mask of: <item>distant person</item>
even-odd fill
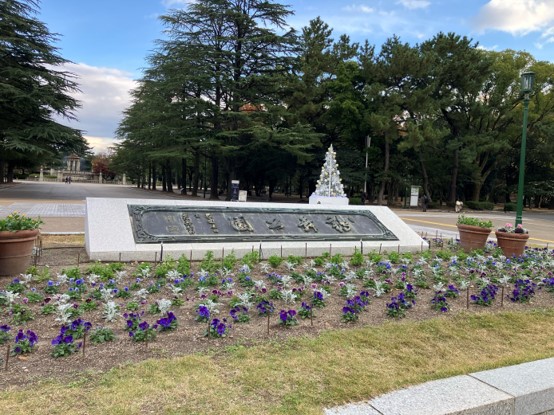
[[[429,201],[429,198],[426,193],[425,195],[424,193],[423,198],[423,204],[422,202],[423,208],[423,212],[426,212],[427,210],[428,205]]]
[[[361,195],[361,204],[364,205],[365,205],[365,202],[367,198],[367,196],[365,192],[362,192]]]
[[[463,207],[463,202],[461,200],[457,200],[455,204],[455,211],[456,213],[460,213],[462,211]]]

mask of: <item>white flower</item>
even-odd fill
[[[182,295],[183,289],[180,287],[178,287],[171,284],[169,284],[168,287],[171,291],[174,296],[179,296],[181,293]]]
[[[28,286],[31,281],[33,277],[33,275],[31,274],[20,274],[20,283],[25,285]]]
[[[239,272],[245,274],[249,274],[251,271],[250,267],[246,264],[244,264],[239,268]]]
[[[104,319],[110,322],[114,320],[119,316],[118,311],[119,313],[119,307],[115,302],[111,301],[109,301],[104,305],[103,314]]]
[[[123,270],[119,271],[116,271],[115,276],[115,280],[118,282],[122,279],[126,277],[127,275],[127,271]]]
[[[56,304],[64,304],[68,302],[71,299],[69,295],[65,294],[59,294],[54,297],[54,302],[55,300]]]
[[[58,303],[57,306],[56,310],[57,316],[55,320],[60,322],[63,324],[67,324],[70,320],[72,316],[71,311],[73,307],[73,305],[68,303]]]
[[[69,277],[65,274],[59,274],[58,272],[57,277],[57,279],[60,284],[63,284],[67,282],[68,278]]]
[[[283,275],[281,279],[281,283],[283,287],[288,288],[292,283],[292,277],[287,275]]]
[[[96,283],[100,277],[99,275],[93,273],[87,276],[88,280],[91,285]]]
[[[253,304],[251,300],[252,296],[250,293],[247,292],[243,293],[237,294],[237,298],[241,301],[238,304],[238,305],[243,306],[249,309],[250,308],[254,305]]]
[[[438,291],[442,291],[443,287],[444,287],[444,283],[442,282],[438,282],[438,283],[433,285],[433,289],[438,292]]]
[[[386,293],[385,287],[385,283],[381,281],[377,280],[375,282],[375,289],[374,287],[375,295],[376,297],[380,297],[384,294]]]
[[[172,304],[172,301],[167,299],[163,299],[163,298],[156,302],[159,310],[162,314],[165,314],[170,308]]]
[[[108,288],[101,288],[100,291],[101,295],[101,299],[105,302],[107,302],[111,300],[114,296],[113,290]]]
[[[148,291],[144,288],[141,288],[141,289],[135,292],[134,297],[137,299],[144,300],[146,299],[148,295]]]
[[[180,278],[181,274],[179,271],[175,270],[170,270],[166,273],[165,277],[169,280],[174,280],[178,278]]]
[[[281,291],[281,295],[283,300],[286,304],[290,304],[294,303],[297,297],[296,293],[289,289],[290,290],[285,290]]]

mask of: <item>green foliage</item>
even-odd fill
[[[509,212],[516,211],[517,207],[517,204],[515,203],[505,203],[503,208],[504,212]]]
[[[237,259],[233,251],[231,253],[226,255],[223,260],[223,267],[230,270],[233,270],[236,265],[237,261]]]
[[[220,267],[220,263],[217,261],[215,259],[213,251],[207,251],[200,265],[200,269],[204,270],[211,273],[211,272],[215,272]]]
[[[100,344],[102,343],[114,341],[116,337],[112,329],[110,328],[102,327],[98,327],[92,332],[90,336],[90,340],[95,344]]]
[[[383,257],[382,256],[382,255],[374,251],[367,253],[368,260],[372,262],[377,263],[381,261]]]
[[[169,271],[176,270],[177,266],[177,261],[176,261],[170,257],[166,259],[157,265],[157,266],[154,273],[156,277],[165,277],[165,276]]]
[[[80,105],[72,95],[79,90],[74,77],[61,67],[68,62],[58,54],[58,49],[51,44],[56,40],[56,35],[50,33],[45,24],[35,18],[37,2],[11,0],[0,2],[0,8],[2,40],[2,101],[0,105],[0,127],[2,139],[0,141],[0,161],[22,165],[34,163],[40,164],[54,155],[72,152],[83,154],[88,147],[80,131],[70,128],[55,121],[56,117],[72,119],[74,110]]]
[[[34,219],[27,216],[18,212],[13,212],[4,218],[0,218],[0,231],[8,231],[13,232],[23,230],[34,230],[39,228],[43,221],[39,219]]]
[[[177,271],[178,271],[183,275],[189,275],[190,273],[190,263],[188,259],[183,255],[178,259],[177,264]]]
[[[291,263],[297,266],[302,264],[304,260],[304,258],[300,256],[289,255],[287,258],[287,262]]]
[[[492,228],[492,222],[489,220],[483,220],[478,218],[472,217],[467,217],[463,215],[462,215],[458,217],[457,224],[467,225],[480,227],[483,228]]]
[[[350,259],[350,265],[356,267],[362,266],[364,263],[364,257],[362,253],[356,247],[353,254]]]
[[[65,274],[69,278],[77,279],[81,277],[81,272],[79,268],[78,267],[74,267],[67,270],[62,270],[62,274]]]
[[[268,260],[269,265],[273,268],[278,268],[283,262],[283,258],[277,255],[273,255],[269,257]]]
[[[398,252],[393,251],[389,253],[388,254],[388,260],[393,264],[398,264],[400,260],[401,256]]]
[[[99,276],[102,281],[106,282],[115,277],[115,271],[120,271],[124,268],[122,263],[117,263],[103,264],[99,262],[92,265],[87,269],[86,274],[95,274]]]
[[[256,264],[260,263],[260,259],[259,252],[255,251],[245,254],[241,259],[241,263],[247,265],[251,268]]]

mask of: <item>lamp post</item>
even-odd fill
[[[371,138],[368,134],[366,137],[365,162],[364,179],[364,192],[367,198],[367,185],[368,165],[368,151],[370,147],[371,143]]]
[[[528,114],[528,109],[530,96],[533,86],[534,78],[535,74],[529,70],[521,74],[521,88],[523,95],[524,110],[523,111],[523,119],[522,138],[520,154],[519,172],[516,215],[515,226],[522,224],[523,202],[524,192],[523,194],[524,186],[524,182],[526,147],[527,124]]]

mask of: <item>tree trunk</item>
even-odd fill
[[[152,167],[152,190],[154,190],[155,191],[157,187],[157,173],[155,164],[153,162]]]
[[[162,191],[165,192],[167,191],[167,174],[166,167],[163,163],[161,166],[161,171],[162,187]]]
[[[6,182],[9,183],[13,183],[14,177],[14,163],[11,161],[8,162],[7,171],[7,178]]]
[[[390,145],[389,141],[385,138],[385,146],[384,163],[383,178],[381,182],[378,197],[378,204],[381,205],[383,204],[384,196],[385,189],[388,181],[388,177],[390,161]]]
[[[186,160],[183,156],[181,159],[181,194],[186,195],[187,193],[186,179],[187,175],[186,164]]]
[[[191,192],[193,197],[198,195],[199,181],[200,159],[200,155],[198,151],[195,151],[194,154],[193,171],[192,184],[191,182],[192,187]]]
[[[218,169],[219,169],[218,159],[216,156],[212,156],[211,158],[212,170],[211,168],[210,190],[210,200],[219,200],[218,193],[218,179],[219,173]]]
[[[429,190],[429,179],[426,167],[422,156],[419,153],[419,158],[421,169],[422,176],[423,180],[423,192],[428,195],[431,200],[431,194]]]
[[[450,193],[449,198],[449,203],[455,204],[457,196],[457,179],[459,168],[459,149],[457,148],[454,152],[454,157],[452,170],[451,175]]]
[[[166,174],[167,188],[167,192],[172,193],[173,193],[173,180],[172,173],[171,164],[169,160],[166,160]]]

